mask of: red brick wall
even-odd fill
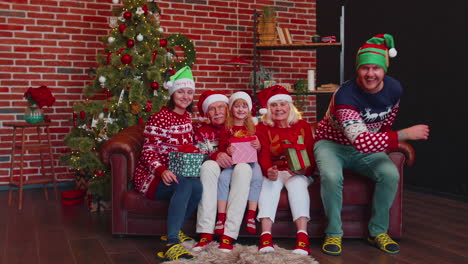
[[[66,151],[62,139],[70,130],[71,107],[75,102],[83,99],[82,90],[89,81],[87,70],[91,67],[96,67],[96,54],[103,52],[103,46],[100,39],[110,31],[108,20],[111,15],[112,0],[2,0],[0,4],[0,185],[6,184],[8,180],[10,160],[11,129],[2,125],[5,121],[20,121],[26,104],[23,94],[28,87],[50,86],[57,100],[53,107],[43,109],[55,124],[51,130],[58,179],[70,179],[70,172],[58,162],[58,155]],[[216,1],[200,0],[166,0],[157,1],[162,11],[161,26],[166,34],[181,33],[193,40],[197,53],[197,59],[193,68],[198,94],[205,89],[250,90],[249,77],[253,66],[234,67],[222,64],[238,54],[251,63],[253,56],[253,9],[260,9],[266,5],[276,5],[279,25],[289,28],[295,41],[309,41],[311,35],[315,33],[316,19],[315,0],[296,0],[282,1],[260,0],[220,0]],[[262,65],[275,72],[275,80],[282,83],[292,83],[299,78],[306,78],[307,69],[315,69],[315,51],[262,51]],[[311,96],[305,116],[308,121],[315,121],[315,99]],[[38,174],[37,155],[27,158],[28,174]],[[236,8],[239,16],[239,31],[236,31]]]

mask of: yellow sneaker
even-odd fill
[[[180,243],[184,242],[188,240],[194,240],[194,239],[190,237],[185,234],[180,230],[178,236]],[[167,235],[164,235],[160,237],[160,239],[162,242],[166,242],[167,240]]]
[[[165,252],[158,252],[157,255],[162,261],[174,261],[180,259],[186,259],[190,260],[195,258],[192,254],[179,244],[174,244],[167,247]]]
[[[394,254],[398,254],[400,252],[400,248],[398,244],[393,240],[392,240],[388,234],[384,233],[382,233],[373,238],[372,237],[368,237],[368,242],[378,248],[382,251],[386,253],[394,255]]]
[[[336,256],[341,255],[342,249],[342,237],[332,237],[326,236],[324,241],[322,245],[322,252],[329,255]]]

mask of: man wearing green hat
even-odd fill
[[[343,168],[348,168],[368,177],[375,182],[375,190],[373,195],[372,214],[368,224],[369,236],[368,241],[381,250],[389,254],[397,254],[400,250],[399,245],[391,239],[387,232],[389,224],[389,210],[392,205],[397,189],[400,174],[394,164],[386,154],[385,150],[397,148],[400,141],[413,140],[427,140],[429,135],[429,127],[425,125],[417,125],[397,131],[392,131],[391,127],[396,117],[399,107],[400,98],[403,90],[401,84],[392,77],[386,75],[389,64],[389,57],[396,57],[393,37],[388,34],[379,34],[371,38],[358,50],[356,65],[357,75],[356,79],[345,82],[334,94],[325,117],[320,122],[316,131],[316,141],[314,151],[317,166],[320,172],[322,200],[328,220],[322,251],[330,255],[340,255],[342,250],[342,238],[343,234],[341,218],[343,182]]]

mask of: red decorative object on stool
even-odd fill
[[[65,191],[61,193],[61,200],[62,204],[67,205],[73,205],[82,203],[84,200],[84,199],[86,192],[85,190],[77,189],[78,190],[73,190]]]

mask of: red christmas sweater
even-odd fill
[[[193,130],[190,113],[186,112],[181,115],[173,111],[166,107],[162,107],[160,111],[152,115],[146,123],[143,135],[145,138],[142,153],[136,168],[134,178],[134,186],[137,191],[149,198],[153,199],[158,185],[161,180],[161,175],[168,167],[168,151],[176,151],[179,146],[187,144],[193,145]]]
[[[216,157],[218,153],[219,139],[220,131],[223,126],[215,126],[211,124],[207,123],[199,123],[194,126],[194,140],[195,146],[199,148],[202,153],[209,155],[212,160],[216,160]]]
[[[286,157],[284,153],[284,150],[281,144],[283,140],[301,135],[302,135],[311,164],[311,166],[306,169],[306,176],[312,176],[316,166],[313,153],[314,140],[310,125],[304,120],[299,120],[298,122],[290,127],[286,128],[271,127],[262,123],[259,123],[256,128],[256,134],[261,144],[261,149],[259,153],[259,163],[262,169],[263,175],[267,175],[267,170],[274,165],[278,166],[278,170],[286,170],[288,166]]]

